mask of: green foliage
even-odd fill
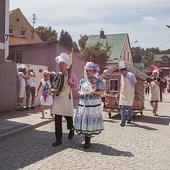
[[[73,45],[73,42],[70,34],[66,31],[62,30],[60,34],[59,41],[60,44],[70,49],[72,49]]]
[[[79,53],[80,52],[78,46],[76,42],[73,42],[73,48],[74,52]]]
[[[131,50],[133,58],[134,63],[140,63],[142,60],[143,55],[144,57],[144,49],[141,49],[141,47],[132,47]]]
[[[39,35],[43,42],[44,40],[44,42],[47,41],[57,40],[57,32],[50,27],[38,26],[40,27],[35,28],[36,33]]]
[[[146,50],[140,47],[133,47],[131,50],[134,63],[144,63],[144,66],[146,70],[149,69],[150,65],[154,64],[153,63],[154,57],[155,54],[159,54],[160,53],[159,48],[146,48]]]
[[[111,46],[103,47],[103,44],[99,42],[98,42],[95,44],[86,45],[84,49],[81,51],[81,55],[80,56],[87,61],[91,61],[95,63],[99,64],[101,71],[103,71],[106,67],[106,62],[109,58]]]
[[[81,51],[85,49],[85,46],[87,41],[89,37],[90,36],[84,35],[85,36],[80,35],[80,38],[78,42],[79,46]]]

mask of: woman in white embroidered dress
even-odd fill
[[[84,68],[84,79],[81,79],[79,83],[78,93],[80,94],[80,98],[76,114],[74,123],[75,129],[78,134],[84,134],[85,136],[85,143],[83,148],[86,149],[90,148],[90,140],[92,136],[92,134],[99,134],[104,129],[101,105],[101,95],[103,95],[105,90],[105,86],[103,81],[102,79],[95,76],[96,72],[96,65],[92,62],[87,62],[87,63]]]

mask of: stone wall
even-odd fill
[[[17,84],[16,73],[16,63],[8,61],[4,61],[0,63],[0,112],[6,111],[10,111],[15,109],[16,105],[16,89]]]

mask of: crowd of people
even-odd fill
[[[35,96],[35,83],[34,79],[36,76],[33,70],[32,69],[28,69],[28,71],[27,71],[25,66],[22,64],[18,66],[18,95],[17,102],[18,104],[16,109],[20,111],[24,110],[23,105],[23,101],[25,92],[26,90],[26,107],[27,111],[29,108],[30,96],[30,94],[32,98],[31,99],[31,109],[35,110],[34,106]]]
[[[160,98],[162,101],[162,93],[170,93],[170,74],[166,75],[162,75],[161,72],[158,71],[158,76],[160,79],[160,96],[161,94]],[[150,85],[149,81],[145,81],[145,94],[148,94],[149,96],[150,92]],[[152,73],[149,75],[151,76],[154,74]]]
[[[91,144],[91,138],[95,135],[100,134],[104,128],[103,120],[101,103],[105,95],[105,81],[98,76],[100,70],[99,65],[92,62],[87,62],[84,68],[84,74],[82,79],[78,82],[76,76],[69,67],[70,65],[70,58],[66,53],[62,53],[54,59],[57,63],[64,80],[62,87],[60,90],[53,87],[50,80],[50,71],[46,70],[43,73],[43,77],[41,80],[36,91],[35,84],[34,79],[36,76],[34,71],[29,69],[27,71],[24,65],[21,64],[18,68],[19,89],[17,102],[18,102],[17,110],[22,111],[23,109],[23,101],[25,90],[26,92],[26,109],[35,109],[34,105],[35,97],[39,96],[40,100],[40,106],[42,115],[41,118],[44,118],[44,110],[47,105],[49,107],[51,116],[54,117],[55,123],[55,140],[52,146],[58,146],[62,144],[62,118],[65,117],[67,124],[67,128],[69,131],[68,135],[68,139],[73,139],[75,131],[78,135],[84,135],[85,142],[83,148],[86,149],[90,148]],[[137,82],[136,78],[134,74],[126,70],[126,66],[124,61],[119,61],[118,65],[121,76],[120,81],[120,86],[117,95],[119,99],[120,112],[121,118],[120,126],[124,127],[126,123],[130,125],[132,118],[132,108],[134,99],[135,87]],[[170,85],[170,76],[165,77],[161,79],[157,70],[153,70],[149,81],[145,81],[145,93],[150,95],[150,103],[153,110],[153,115],[158,116],[157,112],[158,108],[158,102],[162,100],[161,93],[165,91],[165,80],[166,82],[166,87],[168,92]],[[73,100],[72,89],[77,89],[80,96],[75,116],[73,113]],[[31,96],[31,104],[29,107],[30,100]]]

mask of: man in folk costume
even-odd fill
[[[51,91],[54,93],[54,101],[52,107],[52,112],[55,116],[55,131],[56,141],[51,145],[53,146],[57,146],[61,144],[62,142],[62,117],[64,116],[67,122],[67,129],[69,129],[68,139],[72,139],[74,135],[73,116],[73,103],[72,90],[70,89],[76,89],[78,86],[77,78],[76,78],[75,74],[71,72],[69,78],[68,75],[69,75],[67,67],[68,67],[70,63],[70,59],[68,55],[66,53],[62,53],[54,59],[57,62],[60,69],[60,71],[64,76],[64,84],[62,89],[61,92],[60,92],[53,88]],[[71,98],[69,96],[70,94]]]
[[[134,99],[134,94],[135,84],[137,81],[133,73],[127,71],[126,68],[124,61],[119,61],[118,66],[119,64],[119,70],[121,74],[120,86],[119,97],[119,101],[121,117],[121,121],[120,125],[121,127],[125,126],[126,118],[126,109],[128,109],[128,112],[127,123],[131,123],[132,113],[132,107]]]

